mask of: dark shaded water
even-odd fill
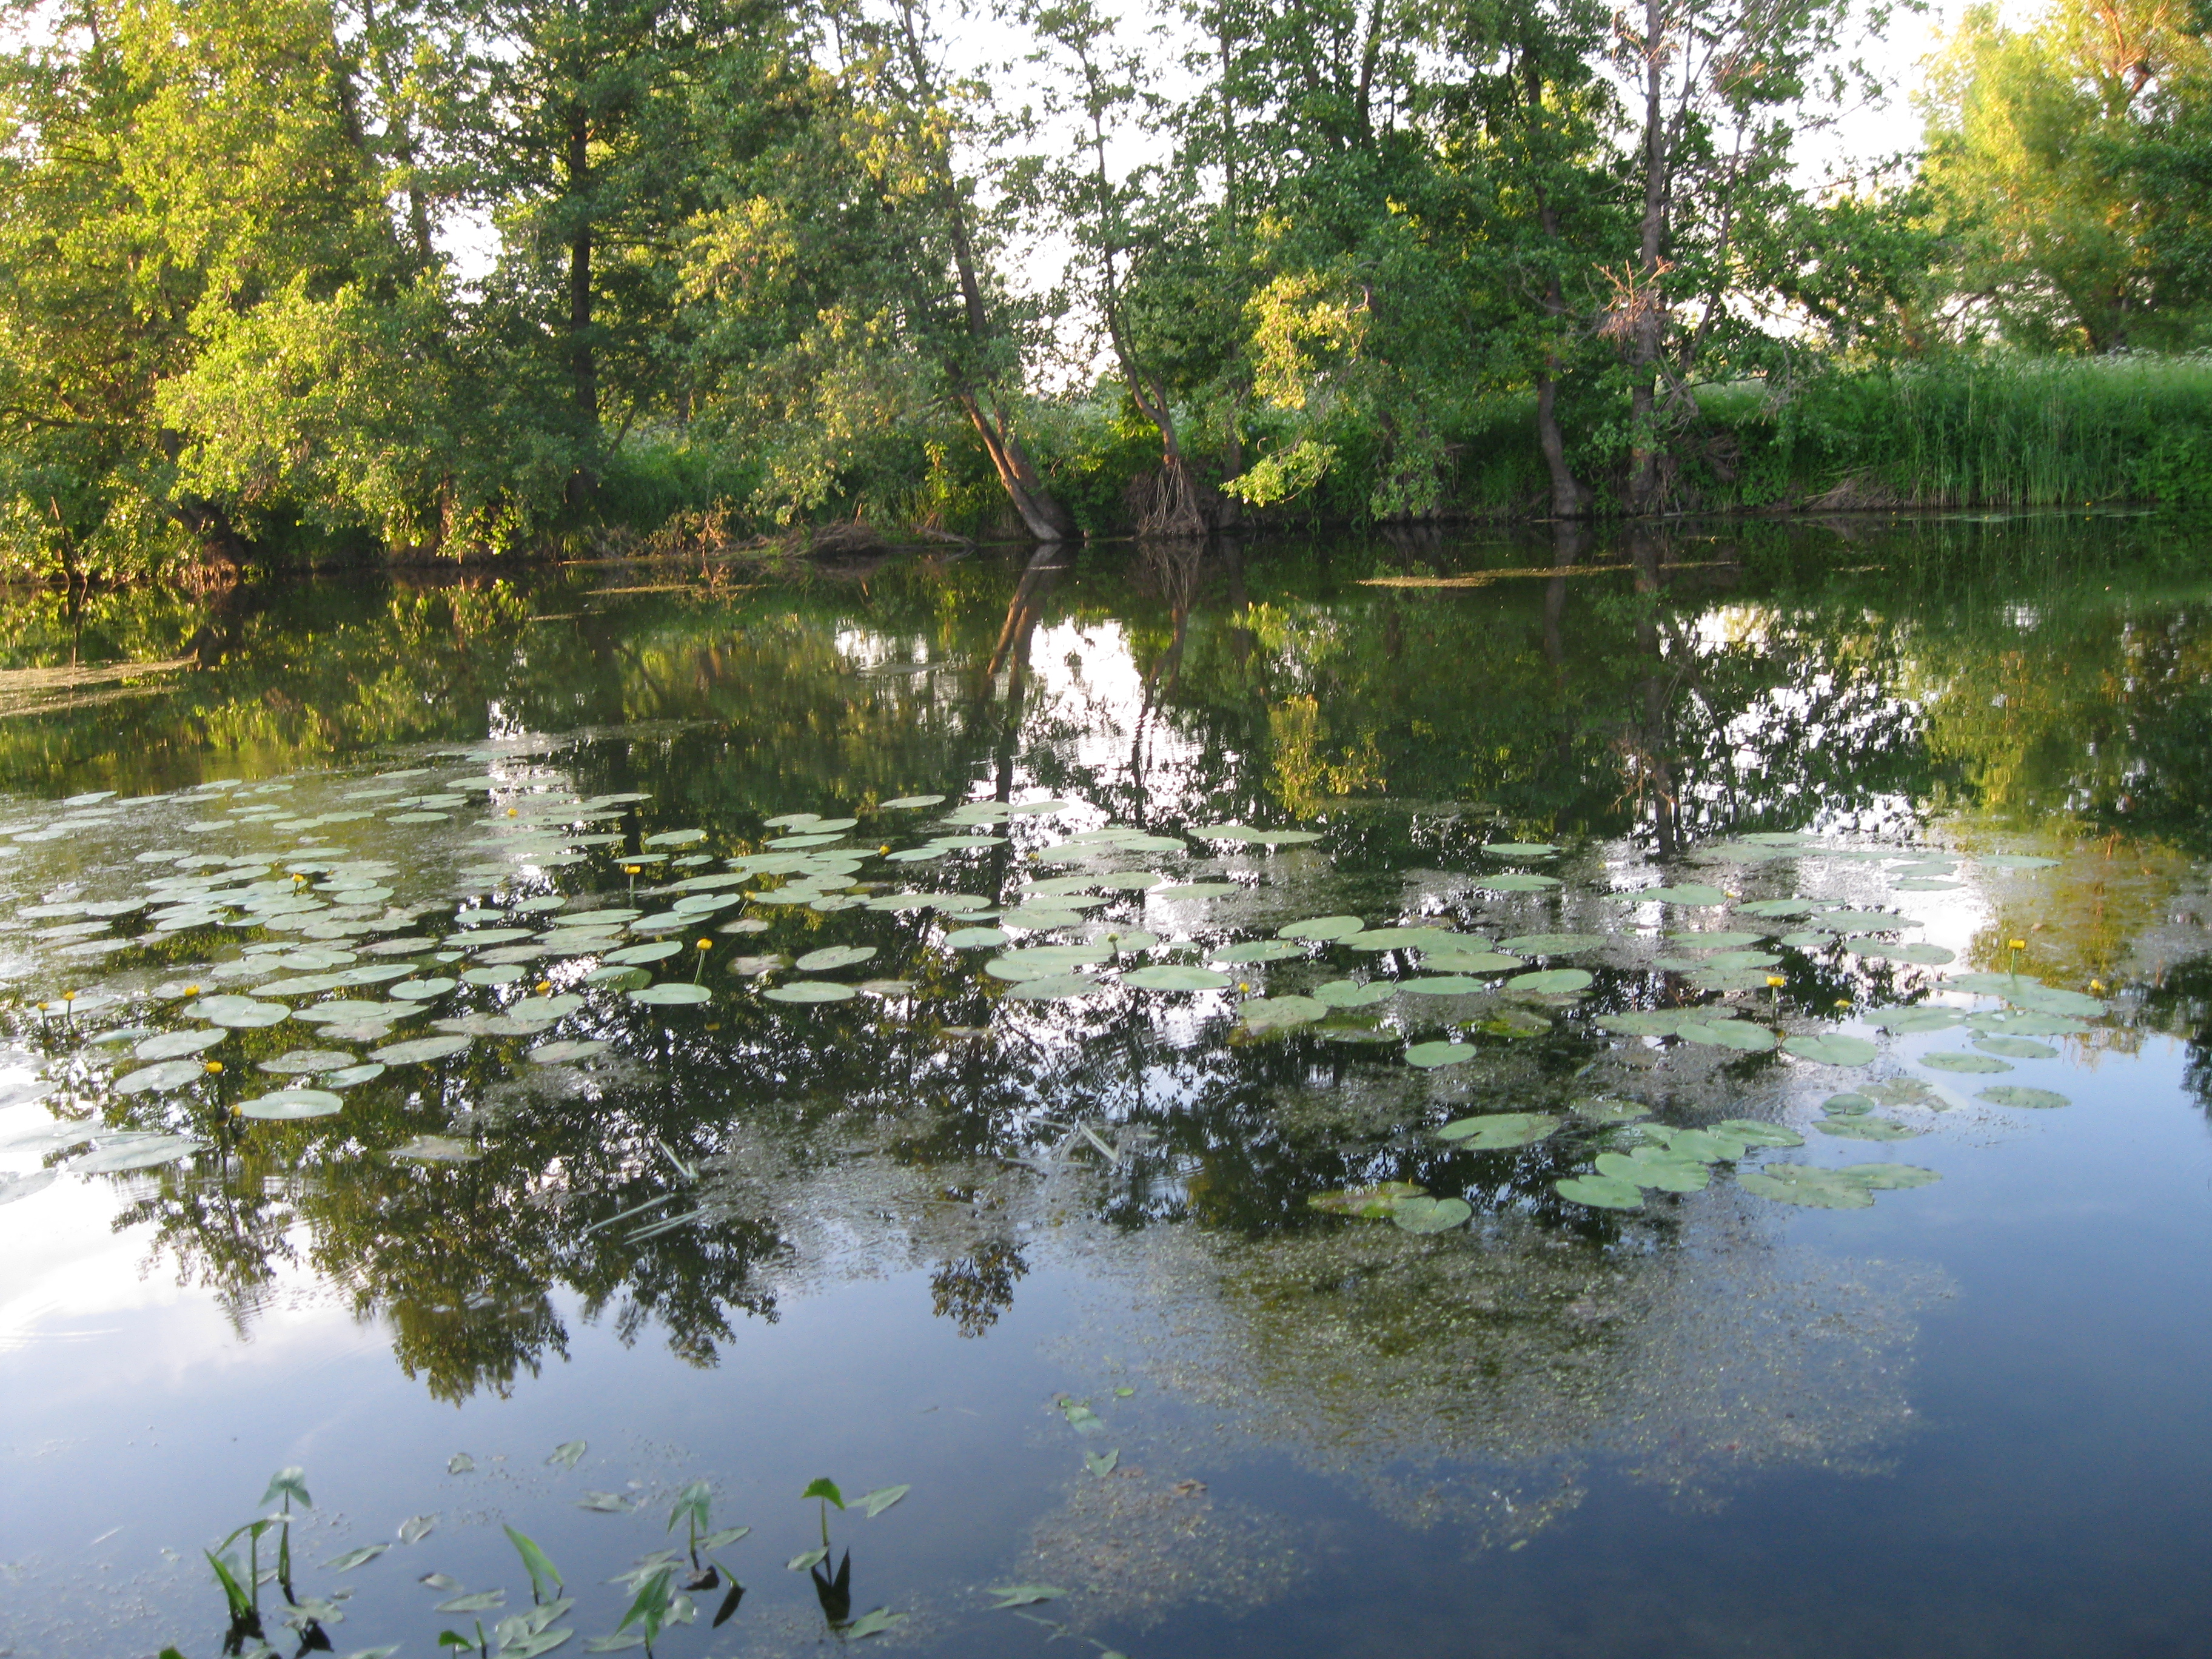
[[[2212,1170],[2203,1035],[2212,974],[2212,553],[2191,524],[2107,517],[1691,532],[1633,544],[1438,541],[915,558],[727,586],[595,570],[537,582],[15,601],[0,697],[0,946],[8,1048],[0,1060],[0,1347],[10,1501],[0,1515],[0,1645],[21,1655],[255,1652],[201,1553],[251,1517],[272,1469],[299,1465],[314,1503],[293,1524],[295,1624],[340,1655],[483,1629],[493,1652],[605,1650],[696,1480],[744,1597],[723,1625],[726,1580],[672,1605],[655,1652],[767,1654],[842,1643],[953,1655],[1029,1655],[1055,1638],[1127,1655],[2202,1655],[2212,1643],[2202,1565],[2212,1538]],[[530,1633],[531,1582],[502,1526],[541,1544],[576,1604]],[[821,1476],[898,1502],[827,1516],[799,1495]],[[300,1650],[277,1582],[260,1589],[262,1638]],[[137,681],[83,672],[118,659],[173,665]],[[1315,1206],[1356,1188],[1376,1215]]]

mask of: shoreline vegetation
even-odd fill
[[[1912,153],[1811,179],[1800,141],[1871,94],[1855,55],[1887,15],[1844,0],[1609,9],[1583,0],[1405,7],[1340,0],[988,0],[992,61],[947,0],[661,0],[645,9],[498,0],[370,7],[352,0],[76,0],[9,12],[0,71],[0,580],[219,585],[289,568],[858,549],[889,541],[1068,540],[1527,520],[1655,520],[1719,514],[2212,504],[2212,22],[2160,0],[2058,0],[2023,22],[1970,10],[1911,98],[1923,127]]]

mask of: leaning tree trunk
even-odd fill
[[[977,432],[1005,491],[1030,533],[1041,542],[1054,543],[1070,538],[1074,525],[1064,508],[1050,493],[1002,410],[994,403],[988,411],[981,398],[972,393],[961,393],[957,400]]]

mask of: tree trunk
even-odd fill
[[[994,405],[988,410],[977,395],[963,392],[957,394],[957,401],[969,417],[992,461],[1001,484],[1030,532],[1041,542],[1056,543],[1068,538],[1073,532],[1073,521],[1048,489],[1001,410]]]
[[[1646,0],[1644,50],[1645,58],[1644,200],[1640,231],[1640,265],[1633,301],[1632,364],[1637,374],[1632,390],[1632,441],[1629,504],[1632,511],[1649,514],[1659,506],[1660,455],[1652,428],[1656,411],[1656,386],[1666,313],[1657,289],[1665,239],[1668,173],[1663,101],[1663,0]]]
[[[567,157],[567,185],[576,217],[570,240],[568,284],[570,367],[577,414],[588,429],[596,427],[599,414],[596,368],[589,335],[592,321],[592,241],[590,220],[583,199],[589,183],[588,121],[585,112],[576,108],[570,112]]]

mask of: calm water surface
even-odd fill
[[[629,1647],[633,1601],[662,1608],[654,1653],[1221,1656],[2203,1656],[2212,1531],[2212,530],[2181,521],[2104,517],[1692,531],[1649,540],[1408,539],[892,559],[739,581],[592,568],[533,580],[11,600],[0,683],[0,1650],[22,1656],[434,1651],[443,1630],[513,1656]],[[207,1559],[291,1467],[291,1572],[235,1623]],[[541,1546],[574,1605],[544,1613],[507,1527]],[[672,1508],[701,1481],[714,1541],[694,1565]]]

